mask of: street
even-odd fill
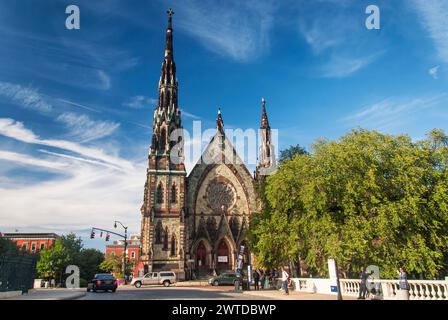
[[[138,289],[130,286],[128,287],[120,287],[115,293],[107,292],[88,292],[85,297],[78,299],[81,300],[205,300],[226,300],[230,299],[235,300],[258,300],[269,299],[266,298],[239,293],[235,293],[232,286],[214,287],[167,287],[169,288],[159,286],[143,287]]]

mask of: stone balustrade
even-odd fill
[[[409,280],[408,282],[410,287],[409,294],[409,300],[448,300],[448,281],[428,280]],[[369,288],[375,288],[375,294],[370,293],[367,298],[372,298],[388,300],[395,300],[400,299],[399,288],[399,284],[398,280],[379,280],[369,280]],[[330,279],[314,278],[294,278],[295,290],[304,292],[328,294],[336,294],[330,291]],[[360,280],[356,279],[340,279],[341,292],[343,296],[358,296],[360,288]]]

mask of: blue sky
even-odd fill
[[[358,126],[393,134],[404,133],[421,140],[431,128],[448,129],[448,1],[424,0],[369,1],[355,0],[213,1],[207,0],[159,1],[58,1],[5,0],[0,3],[0,231],[74,231],[86,237],[90,226],[111,227],[116,219],[128,224],[134,233],[138,233],[148,148],[151,135],[152,115],[164,49],[167,7],[174,7],[174,46],[179,84],[179,100],[185,128],[191,130],[193,120],[201,120],[203,129],[214,127],[217,108],[221,107],[226,127],[247,129],[259,127],[261,112],[260,99],[265,96],[271,126],[279,130],[279,150],[296,143],[308,148],[319,137],[335,139]],[[65,29],[65,8],[72,3],[81,9],[81,30]],[[366,6],[376,4],[381,9],[381,30],[369,30],[365,28]],[[86,246],[102,247],[104,242],[86,240]]]

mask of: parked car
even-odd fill
[[[118,286],[117,280],[113,275],[109,274],[96,274],[93,279],[88,282],[87,287],[87,292],[91,291],[95,292],[98,290],[103,290],[107,292],[109,290],[113,292],[115,292]]]
[[[149,273],[141,277],[132,278],[131,285],[133,285],[137,288],[139,288],[143,285],[163,285],[167,287],[176,282],[176,274],[173,272],[164,271],[160,272],[155,272]]]
[[[239,280],[239,279],[236,273],[232,272],[226,272],[217,276],[210,278],[208,282],[212,285],[214,286],[225,285],[234,285],[237,280]]]

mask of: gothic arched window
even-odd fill
[[[156,199],[156,200],[158,204],[162,204],[163,202],[163,187],[161,183],[160,182],[157,188]]]
[[[173,233],[171,240],[171,256],[175,256],[176,254],[176,238],[174,234]]]
[[[155,243],[157,244],[161,244],[162,242],[162,235],[163,229],[161,221],[159,221],[156,226],[155,235]]]
[[[168,235],[169,237],[168,232],[168,228],[166,227],[164,234],[163,249],[163,250],[167,251],[168,249],[168,240],[169,239]]]
[[[171,190],[171,197],[170,202],[173,203],[177,203],[177,191],[176,186],[177,185],[173,184]]]

